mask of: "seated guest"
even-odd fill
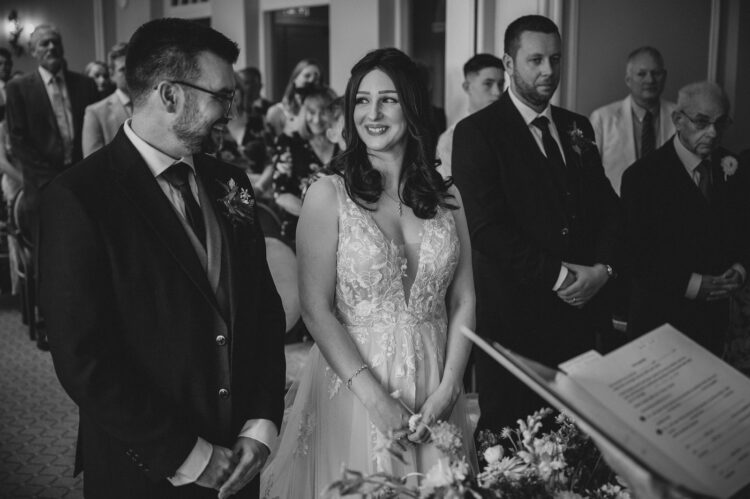
[[[259,95],[262,88],[261,76],[259,70],[253,67],[248,67],[236,73],[238,81],[238,91],[241,95],[241,99],[238,103],[236,117],[228,124],[228,128],[247,162],[249,171],[253,174],[260,175],[268,163],[273,143],[273,136],[268,130],[265,117],[271,103]]]
[[[302,194],[333,157],[335,145],[326,138],[328,122],[327,108],[336,96],[328,87],[314,86],[308,88],[303,94],[301,108],[294,121],[300,125],[291,136],[283,134],[276,139],[272,169],[273,195],[277,205],[281,209],[282,227],[282,234],[289,242],[294,240],[297,219],[300,211]]]
[[[132,105],[125,77],[125,61],[127,49],[127,43],[117,43],[109,52],[108,59],[113,81],[116,87],[115,92],[101,100],[87,107],[85,112],[82,135],[82,148],[84,157],[101,148],[112,140],[121,126],[132,114]]]
[[[13,62],[11,52],[0,46],[0,121],[4,120],[5,112],[5,101],[6,103],[5,87],[6,83],[10,80],[12,72]]]
[[[629,55],[626,68],[625,82],[630,91],[629,95],[621,101],[617,101],[595,110],[590,117],[606,174],[618,195],[620,192],[621,177],[624,170],[634,162],[661,146],[673,135],[675,130],[671,117],[675,104],[661,99],[667,74],[661,54],[656,48],[646,46],[637,49]]]
[[[688,85],[680,90],[676,109],[672,116],[676,131],[675,137],[653,153],[638,161],[624,172],[622,186],[622,198],[626,209],[628,245],[634,264],[628,331],[635,335],[641,335],[665,323],[670,324],[716,354],[720,354],[729,315],[729,298],[745,281],[750,264],[750,185],[747,166],[738,167],[738,159],[720,146],[722,134],[730,123],[728,99],[722,89],[712,83],[702,82]]]
[[[335,156],[346,149],[346,141],[344,137],[343,132],[345,126],[344,103],[343,95],[333,100],[328,107],[328,113],[329,123],[326,132],[326,137],[334,146],[333,156]]]
[[[296,125],[287,122],[297,115],[301,103],[300,92],[310,85],[323,85],[322,78],[321,65],[314,59],[302,59],[294,68],[288,82],[281,102],[275,104],[268,109],[266,116],[266,121],[271,132],[275,138],[283,133],[291,135]]]
[[[463,70],[465,79],[462,86],[467,95],[468,101],[468,114],[470,115],[484,108],[499,99],[503,91],[504,81],[504,67],[500,59],[490,54],[476,54],[465,63]],[[451,159],[453,139],[453,135],[455,128],[455,124],[440,135],[437,145],[437,156],[441,163],[437,170],[445,177],[451,176]]]
[[[113,92],[115,88],[110,78],[109,70],[106,64],[101,61],[92,61],[86,65],[84,73],[95,82],[99,98],[98,100],[105,98]]]

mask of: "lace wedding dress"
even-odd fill
[[[347,195],[341,177],[331,176],[337,188],[339,211],[335,308],[337,317],[351,335],[361,355],[373,374],[390,393],[398,391],[401,399],[413,410],[417,410],[438,386],[443,372],[447,338],[446,292],[458,262],[460,248],[453,217],[449,210],[439,208],[436,217],[424,221],[420,243],[400,247],[386,238],[369,213],[355,204]],[[365,473],[386,472],[402,476],[412,472],[426,473],[441,455],[431,444],[408,446],[405,456],[406,466],[379,448],[384,438],[370,421],[366,409],[328,365],[316,345],[312,350],[299,382],[290,390],[279,446],[261,475],[261,495],[265,498],[296,499],[317,498],[326,487],[341,476],[342,466]],[[467,456],[475,456],[465,399],[462,393],[449,420],[464,432],[464,450]]]

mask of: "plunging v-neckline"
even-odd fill
[[[356,207],[368,224],[372,224],[374,230],[380,237],[388,250],[395,254],[395,260],[398,267],[399,283],[400,291],[402,295],[402,302],[408,311],[411,309],[411,305],[412,291],[417,283],[421,273],[423,257],[424,245],[426,239],[427,223],[434,219],[425,219],[422,223],[422,227],[420,231],[420,239],[418,243],[406,243],[399,245],[394,241],[388,237],[372,216],[370,212],[361,207],[356,203],[351,201]],[[404,284],[403,273],[400,261],[401,257],[398,253],[399,246],[404,247],[404,258],[407,262],[405,244],[418,244],[416,270],[413,281],[409,289],[408,294]]]

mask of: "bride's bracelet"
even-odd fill
[[[351,376],[347,379],[346,383],[347,389],[351,390],[351,386],[354,378],[360,374],[363,371],[368,368],[368,364],[362,364],[361,366],[357,368]]]

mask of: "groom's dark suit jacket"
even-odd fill
[[[41,238],[41,302],[46,319],[55,368],[63,386],[80,408],[80,419],[77,466],[84,471],[86,497],[127,498],[216,497],[216,491],[189,485],[175,488],[167,480],[187,458],[199,435],[211,443],[231,448],[247,419],[265,418],[281,425],[285,376],[283,345],[284,313],[266,263],[264,239],[259,224],[233,226],[217,201],[210,207],[215,213],[221,239],[221,279],[215,292],[180,219],[136,149],[121,130],[112,142],[57,178],[45,190],[42,201]],[[211,199],[223,197],[221,184],[231,180],[253,192],[243,172],[207,156],[195,156],[196,172]],[[256,479],[239,497],[256,497],[258,485]]]
[[[712,179],[709,200],[704,197],[676,153],[674,143],[675,137],[656,151],[630,166],[623,175],[622,198],[626,209],[628,247],[633,259],[633,287],[628,325],[629,332],[635,335],[643,334],[665,323],[669,323],[715,353],[720,353],[729,317],[728,300],[709,302],[686,299],[685,294],[692,273],[720,275],[735,263],[740,263],[750,273],[750,187],[747,169],[750,165],[742,165],[734,175],[725,177],[721,167],[721,159],[730,155],[726,150],[718,149],[711,158]]]
[[[591,143],[595,137],[586,117],[552,106],[552,117],[559,132],[567,166],[564,173],[554,171],[506,91],[498,101],[460,122],[455,129],[452,161],[454,178],[464,201],[472,242],[477,300],[477,332],[523,355],[552,366],[594,346],[595,331],[607,329],[610,319],[605,298],[601,293],[580,310],[561,301],[552,290],[559,275],[562,261],[588,265],[603,263],[617,268],[622,234],[622,219],[617,197],[605,175],[595,146],[584,147],[581,155],[574,151],[569,132],[577,127]],[[531,391],[511,390],[504,371],[481,353],[476,359],[483,428],[515,424],[515,419],[542,404],[540,399],[524,396]]]

